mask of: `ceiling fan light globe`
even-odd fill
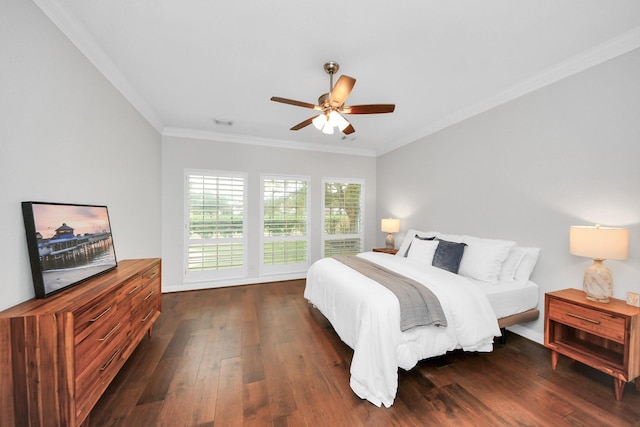
[[[339,114],[335,111],[331,111],[329,114],[328,120],[328,124],[334,127],[338,126]]]
[[[330,112],[330,118],[329,122],[332,126],[337,127],[338,127],[340,131],[342,131],[349,126],[349,122],[341,115],[335,111]]]
[[[326,134],[330,135],[334,133],[334,128],[328,123],[327,123],[323,126],[322,131],[325,135]]]
[[[312,120],[313,125],[319,130],[322,130],[325,125],[327,122],[326,116],[324,114],[320,114]]]

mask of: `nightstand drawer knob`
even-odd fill
[[[600,322],[596,320],[594,320],[578,315],[568,312],[567,311],[566,315],[581,320],[597,325],[600,325]]]

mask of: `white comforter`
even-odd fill
[[[419,360],[443,354],[458,347],[468,351],[493,351],[493,336],[501,336],[496,317],[486,297],[472,282],[461,276],[404,258],[380,253],[366,252],[360,256],[417,281],[429,287],[439,299],[447,319],[448,327],[423,326],[401,333],[399,303],[394,294],[386,288],[332,258],[323,258],[309,268],[304,296],[321,311],[330,322],[341,339],[354,350],[351,366],[350,386],[357,395],[377,405],[392,406],[396,394],[398,380],[397,367],[407,370],[414,367]]]

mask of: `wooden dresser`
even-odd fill
[[[92,408],[146,333],[151,333],[152,324],[159,318],[161,307],[161,259],[120,260],[117,268],[45,299],[32,299],[0,313],[0,426],[78,426],[87,421]]]
[[[567,289],[548,293],[545,296],[545,328],[544,345],[551,350],[552,369],[556,369],[559,353],[613,376],[616,400],[621,400],[626,382],[636,381],[635,388],[640,391],[640,326],[640,308],[628,305],[622,300],[611,298],[609,303],[601,303],[587,300],[583,291],[575,289]]]

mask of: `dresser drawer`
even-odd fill
[[[126,330],[123,330],[119,338],[112,343],[117,345],[112,345],[104,349],[104,353],[100,354],[95,363],[91,364],[85,371],[76,375],[76,416],[80,419],[86,418],[95,404],[126,361],[125,353],[127,349],[128,342]]]
[[[158,264],[144,272],[142,276],[143,280],[143,281],[145,285],[152,281],[158,279],[159,281],[160,277],[160,265]]]
[[[79,400],[86,396],[91,395],[94,390],[100,389],[101,379],[112,378],[122,364],[117,361],[122,358],[129,341],[128,342],[129,323],[116,323],[117,327],[107,332],[111,334],[103,341],[96,343],[92,340],[86,340],[80,345],[76,347],[76,396]]]
[[[97,363],[96,358],[101,355],[110,348],[119,346],[117,340],[123,340],[123,336],[126,336],[126,332],[129,328],[129,320],[128,316],[116,315],[103,322],[90,334],[75,346],[75,369],[77,373],[81,373],[91,365]]]
[[[142,328],[146,328],[146,323],[154,320],[159,315],[160,307],[161,290],[159,281],[153,281],[144,288],[142,293],[135,298],[132,307],[132,314],[131,318],[132,324],[132,329]]]
[[[118,302],[120,303],[123,301],[130,301],[141,293],[143,289],[143,280],[141,275],[130,280],[124,284],[122,288],[118,294]]]
[[[88,335],[92,334],[95,330],[111,321],[117,312],[117,301],[115,293],[107,297],[89,304],[80,311],[74,312],[74,342],[77,344],[84,340]]]
[[[580,330],[586,331],[622,344],[625,342],[625,319],[602,311],[580,306],[552,298],[549,302],[549,310],[548,317],[553,320]]]

